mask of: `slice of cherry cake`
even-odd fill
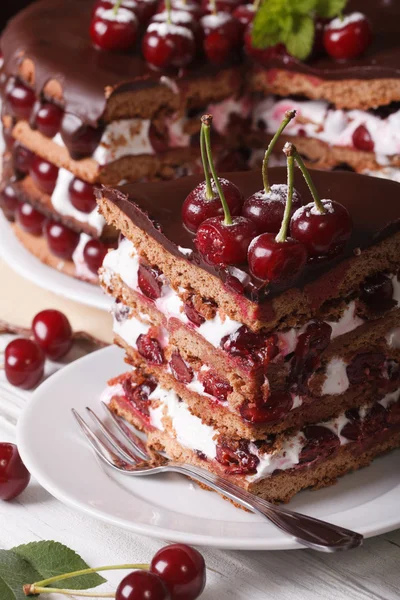
[[[202,179],[194,176],[167,183],[136,184],[97,190],[99,208],[107,223],[122,232],[118,248],[107,253],[99,277],[104,288],[115,300],[113,311],[115,342],[123,348],[134,370],[111,382],[105,393],[113,410],[149,433],[149,444],[164,449],[176,459],[199,464],[233,478],[237,483],[270,500],[287,501],[302,488],[326,485],[348,471],[368,464],[377,455],[400,445],[399,395],[400,391],[400,282],[398,277],[400,242],[398,197],[400,186],[395,182],[344,172],[306,171],[295,147],[286,146],[289,179],[285,168],[269,168],[270,197],[280,193],[285,213],[279,233],[261,232],[242,209],[232,213],[230,225],[224,216],[205,215],[194,234],[186,226],[184,203]],[[247,172],[214,177],[222,186],[225,203],[233,203],[231,194],[239,192],[242,204],[255,196],[261,185],[259,172]],[[242,260],[236,260],[248,231],[251,231]],[[296,195],[300,204],[294,212],[289,209]],[[291,169],[296,161],[306,178]],[[214,256],[223,253],[226,263]]]

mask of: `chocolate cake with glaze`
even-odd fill
[[[395,2],[349,0],[345,14],[362,11],[373,25],[373,42],[361,56],[343,61],[315,52],[305,61],[298,60],[277,48],[267,52],[231,52],[228,61],[215,65],[200,53],[190,65],[178,73],[149,68],[139,47],[146,23],[142,22],[136,47],[126,52],[109,52],[93,47],[89,32],[94,9],[100,3],[93,0],[37,0],[10,21],[2,36],[1,47],[4,63],[2,67],[3,127],[7,143],[1,195],[1,203],[7,216],[13,218],[19,201],[29,216],[19,214],[14,230],[26,246],[44,261],[73,275],[95,282],[97,268],[106,249],[115,242],[116,236],[96,213],[91,192],[93,184],[117,185],[122,182],[171,179],[199,171],[198,133],[200,113],[212,112],[218,136],[219,159],[227,170],[243,170],[248,162],[255,166],[285,109],[296,107],[298,119],[288,127],[286,139],[293,139],[301,153],[319,168],[328,169],[343,165],[357,171],[399,180],[397,120],[400,92],[396,25],[400,10]],[[63,228],[64,242],[60,245],[53,234],[42,239],[39,233],[45,220],[50,218]],[[164,10],[164,3],[154,0],[125,0],[125,6],[136,6],[141,2],[147,4],[151,12]],[[72,199],[68,187],[72,185],[80,189]],[[226,4],[224,10],[233,9],[239,1]]]
[[[118,249],[108,252],[99,276],[104,289],[116,299],[113,311],[115,342],[126,350],[126,359],[134,369],[111,382],[104,396],[114,411],[148,433],[150,444],[179,460],[191,462],[233,478],[235,482],[269,500],[286,501],[303,488],[330,485],[339,475],[368,464],[375,456],[400,445],[399,397],[400,391],[400,283],[399,279],[400,217],[397,201],[400,189],[398,183],[345,172],[312,171],[312,180],[324,196],[337,200],[347,209],[354,223],[350,239],[340,253],[330,260],[308,264],[295,280],[278,285],[255,278],[248,264],[211,264],[199,250],[195,236],[187,230],[181,219],[182,204],[201,179],[193,176],[168,183],[135,184],[98,190],[99,208],[108,223],[123,233]],[[257,171],[225,175],[247,198],[260,188],[260,175]],[[285,168],[271,168],[269,177],[272,184],[285,183]],[[298,174],[294,185],[306,203],[309,191]],[[160,201],[168,194],[168,204]]]
[[[172,178],[199,169],[199,157],[197,138],[199,129],[197,113],[209,107],[221,113],[221,137],[224,141],[224,153],[237,144],[237,126],[232,128],[231,117],[245,118],[250,108],[247,99],[241,97],[242,77],[240,65],[213,66],[201,58],[183,75],[158,72],[148,66],[139,49],[128,53],[103,52],[92,45],[89,32],[95,2],[91,0],[38,0],[10,21],[1,39],[2,64],[3,129],[8,146],[4,160],[2,204],[10,219],[14,216],[16,201],[34,206],[36,219],[22,219],[18,209],[15,229],[18,236],[28,248],[46,262],[76,276],[95,282],[102,256],[116,236],[97,213],[92,185],[100,183],[117,184],[121,182]],[[64,247],[38,235],[44,220],[50,218],[66,229]],[[84,252],[88,236],[98,241],[92,243],[92,262]],[[153,6],[152,12],[157,11],[157,1],[142,0]],[[71,196],[70,185],[77,187],[76,197]],[[46,108],[51,114],[45,118]]]

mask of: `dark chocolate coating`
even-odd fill
[[[38,96],[49,79],[57,79],[63,87],[66,112],[76,115],[86,124],[96,127],[104,112],[107,102],[105,90],[112,90],[112,94],[158,85],[161,74],[149,68],[137,50],[126,54],[99,51],[92,47],[89,32],[89,26],[94,0],[37,0],[13,19],[4,32],[1,43],[5,61],[5,72],[10,75],[17,74],[22,55],[31,58],[35,65],[35,89]],[[400,47],[399,40],[400,0],[351,0],[345,11],[359,10],[367,14],[373,24],[374,40],[364,57],[344,62],[337,62],[328,57],[320,58],[303,63],[296,60],[285,61],[279,58],[271,61],[270,68],[281,68],[324,79],[355,79],[398,78],[400,74]],[[173,77],[182,86],[188,79],[207,75],[216,75],[221,69],[203,61],[191,66],[181,78]]]
[[[4,57],[4,70],[8,75],[17,74],[22,55],[32,59],[35,65],[35,91],[39,96],[48,80],[57,79],[62,85],[66,112],[76,115],[86,124],[96,127],[103,114],[107,103],[106,89],[115,93],[146,88],[159,85],[161,76],[170,74],[155,71],[148,66],[137,49],[126,53],[116,53],[97,50],[92,46],[89,29],[94,0],[39,0],[21,12],[10,22],[1,39],[1,47]],[[179,83],[207,75],[215,75],[222,69],[204,62],[195,64],[180,77],[174,76],[173,79]]]
[[[334,260],[307,267],[294,285],[300,288],[313,281],[346,258],[354,255],[355,249],[363,249],[394,233],[400,229],[400,184],[392,181],[346,172],[326,172],[314,170],[311,174],[321,198],[335,200],[346,206],[353,220],[354,228],[351,238],[344,252]],[[192,257],[186,258],[200,267],[225,281],[230,274],[229,268],[207,264],[195,249],[194,236],[187,231],[182,222],[181,213],[182,204],[189,193],[204,178],[197,176],[190,176],[175,181],[125,185],[115,189],[104,188],[96,193],[101,197],[102,193],[118,207],[133,223],[160,243],[172,254],[180,258],[185,258],[178,247],[193,249]],[[292,286],[281,286],[267,285],[251,276],[245,288],[245,295],[254,302],[264,302]],[[240,188],[246,198],[262,188],[261,174],[258,170],[254,172],[231,173],[224,175]],[[300,171],[296,170],[295,187],[300,192],[305,203],[313,201]],[[269,169],[270,183],[286,183],[286,167],[278,167]],[[248,273],[247,265],[237,267]]]

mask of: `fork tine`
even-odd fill
[[[134,452],[139,455],[141,459],[145,460],[149,460],[150,458],[145,445],[140,438],[131,431],[126,425],[123,420],[116,416],[110,409],[107,404],[102,401],[103,408],[105,409],[108,415],[112,420],[118,430],[124,438],[133,449]]]
[[[83,433],[92,448],[101,460],[102,460],[108,465],[119,470],[124,471],[124,466],[126,463],[119,458],[119,456],[106,446],[91,429],[75,409],[71,409],[73,414]]]
[[[113,448],[130,464],[133,460],[135,464],[136,463],[142,460],[142,457],[135,454],[120,441],[100,419],[92,409],[88,407],[85,408],[89,414]]]

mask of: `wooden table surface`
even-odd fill
[[[397,600],[400,596],[400,530],[366,541],[362,548],[346,553],[327,555],[305,550],[295,551],[257,552],[221,551],[214,549],[203,549],[207,564],[213,571],[209,572],[207,588],[202,598],[208,600]],[[94,520],[61,504],[33,480],[26,491],[15,501],[0,503],[0,548],[6,548],[36,540],[51,539],[59,541],[75,549],[91,566],[132,562],[147,562],[164,542],[142,537]],[[39,310],[52,307],[61,309],[68,315],[75,329],[85,329],[106,341],[110,340],[111,328],[109,315],[59,298],[23,280],[12,272],[0,261],[0,318],[23,325],[29,325],[32,316]],[[30,393],[17,390],[5,382],[4,374],[0,372],[0,441],[15,441],[15,429],[19,414],[29,400]],[[122,575],[118,573],[108,575],[109,583],[104,587],[104,591],[114,590]],[[0,354],[6,342],[6,336],[0,338]],[[58,594],[53,600],[62,600]]]

